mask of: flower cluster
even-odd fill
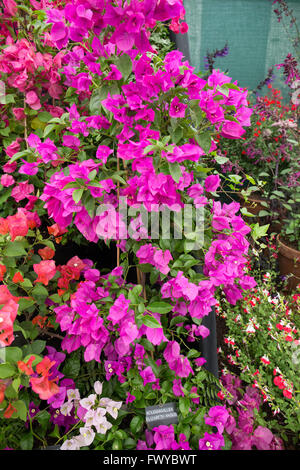
[[[251,450],[254,448],[258,450],[283,450],[283,444],[282,440],[272,433],[270,429],[260,425],[255,427],[256,420],[254,411],[259,411],[261,404],[261,397],[259,391],[251,386],[247,386],[244,393],[241,393],[242,387],[242,383],[239,378],[229,373],[226,373],[220,378],[227,392],[226,400],[231,405],[229,417],[225,425],[226,432],[230,435],[232,443],[232,450]],[[238,417],[235,419],[234,414]]]
[[[231,312],[225,305],[218,305],[218,315],[222,315],[226,322],[229,334],[219,352],[227,355],[227,360],[232,358],[231,362],[241,370],[241,378],[251,385],[261,396],[264,402],[269,405],[274,415],[279,413],[286,417],[288,424],[291,415],[299,406],[296,391],[299,383],[297,370],[298,364],[299,340],[299,331],[293,319],[293,315],[300,309],[294,299],[277,293],[275,296],[272,287],[272,276],[264,278],[264,284],[257,289],[251,294],[246,296]],[[286,360],[288,356],[290,360],[288,366]],[[230,354],[234,352],[234,357]]]
[[[82,447],[89,447],[94,440],[96,433],[105,434],[112,426],[111,422],[107,420],[107,414],[115,420],[118,416],[118,410],[122,407],[122,402],[117,402],[105,397],[100,397],[102,393],[102,385],[98,380],[94,384],[94,394],[90,394],[87,398],[80,399],[80,395],[78,390],[69,389],[67,392],[68,399],[60,408],[61,413],[66,416],[69,415],[74,407],[76,408],[77,415],[84,424],[80,429],[80,434],[65,441],[60,448],[62,450],[78,450]]]
[[[207,433],[199,443],[200,429],[191,445],[181,427],[191,411],[195,422],[200,420],[200,395],[205,389],[206,374],[200,367],[207,361],[193,345],[198,337],[206,338],[210,332],[200,321],[211,312],[220,289],[233,306],[256,282],[247,274],[248,234],[250,229],[238,213],[239,205],[214,201],[220,182],[219,175],[203,166],[205,158],[217,149],[217,136],[234,141],[244,136],[252,115],[246,91],[220,70],[213,70],[206,79],[200,77],[180,52],[172,50],[160,57],[151,45],[151,35],[159,22],[166,22],[172,31],[185,32],[183,0],[84,1],[79,0],[31,2],[25,9],[11,0],[5,6],[6,19],[1,28],[0,72],[7,89],[5,105],[0,104],[4,164],[1,184],[3,188],[0,224],[0,305],[0,338],[6,348],[6,363],[0,365],[0,416],[21,418],[45,446],[49,432],[61,442],[63,433],[69,436],[62,449],[107,448],[113,434],[112,448],[135,447],[144,429],[144,418],[138,410],[176,397],[180,408],[179,438],[172,427],[155,428],[152,441],[160,449],[223,448],[226,440],[223,434],[228,412],[222,407],[213,407],[204,419],[205,425],[217,427],[217,433]],[[204,212],[205,225],[200,257],[193,243],[174,237],[150,237],[143,215],[164,216],[169,213],[172,228],[187,203]],[[78,252],[67,257],[68,247],[73,241],[80,248],[108,249],[111,262],[116,251],[117,265],[104,266],[104,259],[87,259]],[[22,333],[25,342],[23,346],[9,348],[14,338],[14,330]],[[23,448],[35,445],[26,433],[18,444]],[[197,240],[196,222],[193,214],[190,239]],[[79,436],[68,435],[82,424]],[[22,27],[30,21],[30,30]],[[124,401],[127,409],[119,410]]]

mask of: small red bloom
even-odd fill
[[[16,283],[23,282],[24,282],[24,279],[21,273],[20,272],[16,272],[13,277],[12,280],[12,282]]]
[[[291,399],[292,397],[292,392],[286,389],[284,390],[283,391],[283,395],[287,398]]]
[[[44,247],[46,248],[40,249],[38,250],[38,254],[40,255],[43,260],[51,260],[55,254],[55,251],[49,247]]]
[[[11,417],[15,411],[16,413],[17,411],[17,409],[16,408],[12,406],[12,404],[10,403],[4,413],[4,417],[7,419],[11,418]]]
[[[283,381],[282,377],[278,376],[276,377],[275,377],[273,381],[276,386],[278,386],[279,389],[284,389],[284,379]]]
[[[27,362],[19,361],[17,363],[18,367],[20,371],[27,375],[32,375],[34,372],[32,368],[32,364],[35,359],[35,356],[31,356],[28,360]]]
[[[5,383],[1,383],[0,381],[0,403],[2,403],[4,401],[5,395],[4,393],[6,388],[6,384]]]
[[[6,266],[1,264],[0,265],[0,280],[2,283],[4,276],[4,275],[6,272]]]

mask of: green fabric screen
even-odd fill
[[[186,11],[186,21],[189,26],[188,38],[191,64],[198,70],[204,71],[204,58],[208,51],[212,52],[216,49],[222,49],[227,41],[229,48],[229,54],[225,57],[216,59],[215,67],[225,71],[243,87],[254,90],[261,81],[265,79],[269,68],[283,61],[289,52],[295,57],[295,51],[281,22],[279,23],[273,9],[275,8],[270,0],[183,0]],[[287,88],[281,71],[275,70],[276,78],[272,84],[281,89],[284,96],[287,97]],[[300,0],[290,0],[288,3],[293,12],[299,27],[300,21]],[[287,19],[285,23],[289,29]]]

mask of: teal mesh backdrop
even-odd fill
[[[295,57],[296,53],[292,46],[287,33],[282,22],[279,23],[273,9],[275,8],[270,0],[183,0],[186,11],[186,21],[189,26],[188,38],[191,63],[196,69],[204,71],[204,58],[208,51],[212,52],[216,49],[222,49],[227,41],[229,49],[228,56],[216,59],[215,66],[226,72],[243,87],[254,90],[260,82],[266,78],[269,68],[275,64],[282,63],[287,54],[291,53]],[[287,90],[282,73],[275,69],[276,76],[273,85],[281,89],[285,97],[287,97]],[[287,2],[297,20],[298,27],[300,24],[300,0],[292,0]],[[289,35],[295,35],[295,28],[291,29],[286,19],[285,22]]]

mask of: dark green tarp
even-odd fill
[[[279,23],[273,11],[275,7],[270,0],[184,0],[186,15],[185,19],[189,26],[188,39],[191,63],[196,69],[204,71],[204,58],[208,51],[212,52],[216,49],[222,49],[227,41],[230,53],[225,57],[217,58],[215,67],[228,72],[229,76],[238,81],[239,85],[253,90],[267,75],[268,69],[278,63],[282,63],[288,53],[296,54],[288,36],[295,37],[295,27],[290,29],[287,17]],[[300,0],[289,0],[288,4],[297,20],[298,26],[300,28]],[[281,89],[286,97],[287,90],[282,73],[276,70],[276,78],[273,85]],[[288,35],[283,25],[287,25]]]

